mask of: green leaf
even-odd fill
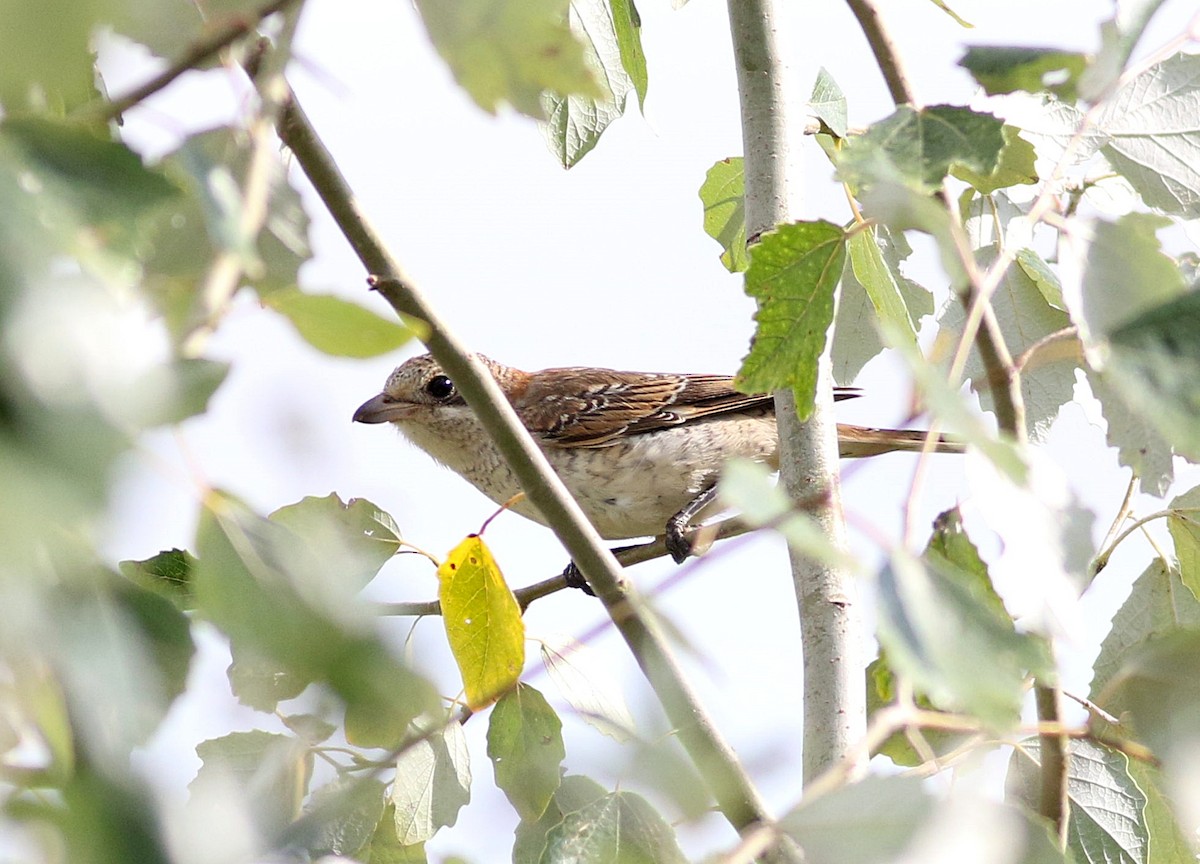
[[[1130,406],[1145,413],[1178,452],[1194,460],[1200,459],[1200,293],[1192,293],[1150,310],[1110,332],[1112,354],[1106,371],[1111,371],[1114,383]]]
[[[722,246],[721,261],[730,272],[743,272],[749,267],[750,259],[746,244],[743,159],[739,157],[730,157],[715,163],[709,170],[699,192],[704,208],[704,231]]]
[[[1147,799],[1143,814],[1143,818],[1148,836],[1148,842],[1146,859],[1150,862],[1183,862],[1194,860],[1195,854],[1172,812],[1171,802],[1160,789],[1163,779],[1159,770],[1152,766],[1138,760],[1129,760],[1128,769],[1130,776]]]
[[[490,552],[479,535],[470,535],[451,551],[438,570],[440,605],[450,647],[462,675],[467,703],[474,709],[486,706],[516,684],[524,664],[524,627],[521,610]]]
[[[799,417],[804,421],[811,415],[816,387],[817,361],[824,348],[834,310],[834,294],[843,269],[846,252],[846,236],[840,227],[824,221],[785,224],[763,235],[751,251],[751,264],[746,273],[745,292],[758,301],[757,326],[749,355],[744,360],[735,384],[744,392],[769,392],[787,387],[795,391]]]
[[[196,598],[199,612],[224,631],[236,647],[244,647],[304,680],[326,682],[346,701],[348,736],[354,712],[376,719],[390,732],[438,705],[436,695],[426,681],[394,659],[375,631],[375,616],[347,587],[361,581],[361,573],[348,576],[338,570],[336,551],[357,547],[323,543],[324,537],[302,537],[282,524],[255,516],[235,499],[212,492],[201,515],[197,536]],[[331,519],[325,529],[326,535],[359,543],[356,533],[346,537]],[[358,741],[365,746],[395,746],[397,737],[382,741]]]
[[[1193,598],[1200,595],[1200,486],[1194,488],[1174,498],[1169,505],[1170,513],[1167,522],[1175,547],[1175,554],[1182,581]]]
[[[889,117],[872,125],[863,135],[848,139],[837,158],[838,177],[856,189],[864,189],[883,182],[897,182],[916,192],[929,193],[937,191],[953,167],[964,167],[979,175],[989,176],[997,169],[1001,152],[1005,144],[1002,122],[993,116],[954,106],[934,106],[918,111],[905,104]]]
[[[304,814],[286,828],[278,845],[289,850],[303,850],[307,855],[306,860],[315,861],[326,855],[352,856],[370,842],[383,815],[385,806],[385,783],[370,777],[342,777],[321,787],[314,792]]]
[[[1171,442],[1167,440],[1151,418],[1131,407],[1116,384],[1112,371],[1087,368],[1086,378],[1093,395],[1099,400],[1107,428],[1106,437],[1109,446],[1117,448],[1119,463],[1133,470],[1143,491],[1160,497],[1164,496],[1174,479],[1174,453]]]
[[[1163,762],[1168,773],[1193,766],[1195,749],[1200,742],[1200,628],[1174,630],[1131,647],[1124,653],[1120,667],[1114,672],[1098,695],[1097,700],[1101,707],[1117,715],[1130,712],[1132,727],[1139,739],[1145,742]]]
[[[1017,632],[1009,615],[998,605],[986,571],[973,571],[932,552],[922,561],[897,552],[879,577],[879,639],[894,667],[940,707],[970,712],[990,727],[1002,729],[1017,723],[1027,675],[1053,669],[1045,646],[1038,637]]]
[[[846,97],[840,87],[825,68],[821,66],[814,85],[809,105],[816,117],[820,120],[839,138],[846,138],[848,122]]]
[[[835,381],[843,386],[851,384],[865,365],[882,351],[884,346],[878,331],[876,308],[866,289],[854,275],[853,256],[849,256],[843,272],[834,328],[834,342],[832,350],[832,364]],[[921,318],[934,313],[933,298],[929,290],[903,275],[900,265],[912,252],[902,232],[892,231],[887,225],[876,224],[870,231],[891,280],[896,285],[909,317],[909,328],[916,333]],[[896,332],[903,333],[904,327]]]
[[[568,0],[465,0],[453,4],[420,0],[416,3],[436,50],[448,64],[458,82],[481,108],[493,114],[501,102],[509,102],[515,109],[537,119],[544,119],[541,95],[545,91],[562,96],[576,94],[598,98],[604,94],[586,60],[584,48],[568,26]]]
[[[1196,111],[1200,100],[1200,55],[1177,54],[1139,75],[1115,93],[1106,104],[1097,126],[1108,138],[1102,152],[1115,169],[1129,181],[1150,207],[1189,218],[1200,216],[1200,114]]]
[[[1075,100],[1077,82],[1087,63],[1087,57],[1080,53],[1047,48],[973,45],[968,48],[959,65],[968,70],[988,95],[1006,94],[1018,90],[1032,92],[1049,91],[1068,103]]]
[[[91,41],[94,30],[120,4],[114,0],[79,0],[55,10],[55,14],[48,15],[45,8],[19,0],[0,0],[0,18],[5,24],[0,30],[0,53],[5,59],[0,70],[0,101],[9,117],[27,109],[42,110],[49,109],[61,114],[96,98],[94,63]]]
[[[624,113],[628,93],[634,85],[625,70],[612,10],[606,0],[571,0],[569,18],[572,30],[583,45],[587,64],[597,69],[596,79],[600,82],[600,95],[545,93],[543,98],[546,120],[543,131],[551,150],[564,168],[571,168],[596,146],[605,129]]]
[[[297,697],[307,688],[309,681],[281,664],[264,657],[259,653],[234,642],[231,646],[232,661],[226,672],[233,693],[240,703],[256,710],[268,713],[274,712],[279,702]]]
[[[1131,593],[1114,616],[1111,628],[1101,645],[1100,651],[1094,665],[1094,675],[1091,685],[1091,699],[1096,700],[1121,668],[1128,654],[1142,645],[1184,628],[1200,628],[1200,601],[1182,582],[1177,572],[1168,568],[1159,558],[1154,558],[1134,582]]]
[[[897,695],[896,674],[888,660],[884,650],[866,669],[866,705],[869,719],[873,718],[878,711],[895,703]],[[926,760],[913,746],[904,730],[898,730],[875,749],[871,755],[884,755],[900,767],[915,767],[923,764]],[[922,739],[937,756],[945,755],[964,743],[971,737],[970,733],[954,732],[933,728],[920,730]],[[938,710],[924,693],[915,694],[915,704],[923,710]]]
[[[292,732],[309,747],[321,744],[337,732],[337,726],[313,714],[303,713],[301,714],[281,715],[280,720],[288,730]]]
[[[205,0],[202,9],[190,3],[155,0],[127,0],[114,10],[112,25],[115,30],[144,45],[158,56],[167,59],[175,59],[203,35],[232,22],[243,22],[265,4],[260,0]],[[201,69],[220,64],[219,58],[212,58],[191,68]],[[252,32],[247,38],[255,38]]]
[[[401,347],[416,335],[413,328],[404,323],[385,318],[357,304],[332,295],[309,294],[293,288],[273,292],[264,297],[264,304],[278,312],[288,320],[304,340],[322,352],[334,356],[364,358],[379,356]]]
[[[419,740],[404,751],[397,761],[397,771],[390,799],[395,808],[395,831],[402,846],[410,846],[431,839],[440,827],[454,825],[459,811],[470,799],[471,772],[466,741],[460,723],[453,720],[442,729]]]
[[[312,770],[312,755],[301,742],[288,736],[254,730],[247,732],[234,732],[219,738],[202,741],[195,749],[202,762],[196,777],[189,786],[193,800],[213,806],[218,799],[230,806],[228,799],[231,788],[241,794],[235,806],[247,811],[252,822],[264,837],[275,837],[298,816]]]
[[[224,381],[230,369],[230,364],[198,358],[181,358],[153,368],[130,385],[129,413],[131,422],[138,428],[149,428],[180,423],[189,418],[206,412],[209,401]]]
[[[791,548],[815,560],[839,567],[855,567],[855,561],[835,545],[808,514],[795,507],[784,490],[771,480],[771,473],[767,466],[744,459],[732,459],[724,466],[718,484],[719,498],[723,506],[738,511],[740,518],[749,524],[762,527],[768,526],[780,532],[787,540]]]
[[[1111,861],[1132,864],[1145,861],[1149,836],[1143,815],[1146,798],[1130,775],[1128,759],[1125,755],[1085,740],[1073,740],[1068,743],[1067,778],[1070,815],[1068,830],[1068,848],[1079,862]],[[1038,741],[1029,739],[1013,750],[1007,783],[1008,792],[1036,812],[1040,794],[1040,766]]]
[[[546,834],[553,828],[561,823],[565,814],[574,812],[594,802],[608,794],[606,789],[588,777],[573,775],[564,776],[549,805],[537,821],[523,821],[516,827],[512,858],[513,864],[540,864],[546,844]]]
[[[281,174],[273,188],[264,229],[257,238],[246,238],[241,227],[240,194],[249,156],[248,147],[231,129],[219,128],[190,136],[180,148],[162,161],[162,171],[187,193],[174,207],[162,210],[141,250],[144,266],[142,289],[163,315],[177,340],[201,319],[220,314],[220,310],[207,310],[197,291],[217,254],[235,254],[244,268],[243,278],[265,301],[273,291],[295,288],[300,265],[309,257],[307,238],[308,222],[297,193]]]
[[[138,155],[124,145],[98,136],[94,131],[76,124],[29,117],[21,118],[9,117],[0,124],[0,161],[21,178],[20,193],[32,206],[41,227],[48,229],[64,248],[98,274],[120,274],[123,284],[136,277],[132,257],[151,226],[150,218],[180,196],[180,189],[163,172],[146,168]]]
[[[916,335],[911,316],[907,308],[895,275],[885,260],[881,249],[870,230],[861,230],[851,234],[848,243],[849,258],[855,279],[866,293],[879,319],[888,321],[897,333],[906,333],[910,335],[914,346],[916,345]]]
[[[122,574],[136,584],[161,595],[172,601],[183,612],[194,607],[192,576],[197,559],[186,550],[172,549],[141,561],[129,560],[120,562],[120,570]]]
[[[1048,305],[1055,309],[1068,311],[1063,297],[1061,284],[1057,276],[1037,252],[1028,248],[1023,248],[1016,253],[1015,262],[1029,279],[1033,281]]]
[[[406,846],[401,844],[397,834],[394,805],[388,803],[368,845],[360,853],[359,857],[370,864],[428,864],[423,842]]]
[[[641,41],[641,19],[636,7],[634,0],[610,0],[611,13],[622,65],[626,74],[630,79],[638,96],[639,108],[643,110],[648,87],[648,76],[646,60]]]
[[[1018,185],[1033,185],[1039,180],[1035,167],[1036,153],[1032,144],[1020,137],[1020,129],[1006,124],[1001,128],[1004,144],[997,161],[990,173],[979,173],[964,165],[951,166],[951,174],[969,184],[982,194],[987,195],[1000,189]]]
[[[1035,440],[1043,440],[1063,405],[1072,402],[1076,380],[1075,371],[1082,363],[1082,347],[1076,337],[1067,335],[1038,350],[1022,369],[1021,386],[1029,435]],[[1070,327],[1071,321],[1067,313],[1048,304],[1041,288],[1021,267],[1010,266],[1005,272],[1000,285],[992,297],[992,308],[1008,349],[1015,358],[1045,337]],[[995,400],[985,367],[977,352],[972,351],[964,371],[971,379],[972,387],[979,395],[981,408],[994,411]],[[960,302],[955,301],[948,305],[938,325],[946,331],[958,335],[965,323],[966,314]],[[975,251],[981,268],[989,267],[999,253],[995,245]]]
[[[544,862],[568,861],[587,862],[620,862],[624,864],[681,864],[686,860],[669,825],[645,799],[635,793],[618,791],[604,796],[564,816],[562,822],[547,832],[545,849],[540,860]]]
[[[528,685],[520,684],[506,693],[494,706],[488,728],[488,757],[492,760],[496,784],[503,792],[523,820],[536,820],[542,815],[560,782],[560,769],[565,753],[559,718],[540,692]]]

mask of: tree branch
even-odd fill
[[[909,82],[902,62],[872,0],[847,0],[847,4],[857,20],[875,57],[894,103],[916,105],[916,98]]]
[[[739,832],[770,818],[764,802],[685,680],[659,628],[624,584],[619,566],[555,474],[486,369],[457,340],[400,267],[359,208],[355,196],[299,105],[293,100],[285,111],[278,130],[373,280],[373,286],[399,313],[423,320],[429,326],[428,348],[446,371],[451,376],[519,480],[530,501],[540,510],[602,602],[653,688],[677,734],[725,816]]]
[[[791,551],[791,569],[801,622],[804,700],[804,778],[807,783],[841,759],[865,731],[865,692],[861,654],[864,639],[851,574]],[[791,219],[788,183],[792,172],[787,131],[787,94],[773,19],[773,0],[728,0],[738,78],[743,130],[747,235],[753,237]],[[819,361],[816,404],[810,420],[800,423],[791,391],[775,393],[780,439],[780,479],[793,501],[812,500],[809,513],[836,546],[846,547],[846,531],[840,496],[836,424],[833,418],[832,376],[829,355],[831,339]]]

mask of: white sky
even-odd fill
[[[558,168],[532,122],[507,111],[491,118],[458,91],[408,3],[312,0],[305,7],[292,82],[306,110],[396,256],[467,344],[503,362],[527,368],[584,363],[650,371],[733,372],[748,346],[752,305],[718,261],[718,246],[703,234],[697,190],[713,161],[741,153],[736,90],[724,3],[698,0],[675,12],[662,0],[640,3],[651,82],[644,121],[632,110],[571,173]],[[379,390],[389,370],[420,346],[374,361],[338,360],[310,351],[274,314],[242,301],[213,340],[211,355],[233,360],[235,369],[206,416],[146,439],[144,455],[126,464],[102,543],[115,561],[193,543],[197,477],[242,496],[264,513],[310,494],[368,498],[392,514],[409,540],[440,555],[493,512],[490,502],[384,428],[351,425],[352,409]],[[662,607],[688,643],[680,649],[704,700],[777,809],[800,796],[800,687],[796,615],[781,541],[764,535],[701,566],[663,598]],[[961,1],[953,8],[978,26],[965,31],[927,1],[881,3],[922,101],[967,103],[975,88],[955,62],[968,42],[1094,49],[1109,3]],[[851,124],[864,125],[891,112],[883,83],[843,3],[810,3],[790,30],[799,99],[806,98],[819,66],[825,66],[849,96]],[[180,794],[197,766],[195,742],[269,719],[237,707],[226,693],[221,649],[210,647],[195,673],[194,689],[146,755],[167,791]],[[180,134],[220,120],[239,108],[242,89],[235,75],[191,75],[128,118],[129,138],[159,152]],[[428,846],[432,858],[458,852],[477,862],[506,860],[515,816],[494,788],[483,745],[486,717],[468,723],[475,777],[472,804]],[[1098,512],[1097,532],[1106,529],[1128,479],[1079,408],[1069,405],[1049,439],[1049,453]],[[847,471],[844,499],[854,521],[895,539],[915,459],[895,454]],[[386,304],[366,292],[361,267],[306,188],[316,258],[302,271],[303,287],[349,296],[386,315]],[[524,585],[560,571],[566,558],[549,531],[509,514],[493,523],[486,536],[511,583]],[[634,755],[566,716],[568,770],[641,792],[647,787],[629,765]],[[1101,581],[1109,586],[1083,613],[1094,631],[1076,653],[1073,686],[1086,691],[1086,669],[1117,603],[1147,559],[1145,543],[1115,556]],[[843,420],[873,425],[895,424],[903,415],[910,387],[892,364],[874,361],[858,381],[866,396],[838,409]],[[587,632],[603,615],[597,602],[574,592],[537,602],[526,616],[531,634]],[[811,141],[802,141],[807,197],[797,216],[844,222],[850,215],[828,164]],[[593,643],[619,678],[648,738],[663,732],[663,720],[628,654],[610,632]],[[436,593],[432,568],[414,556],[391,562],[372,588],[373,597],[428,600]],[[960,461],[940,457],[921,503],[926,522],[965,494]],[[449,690],[455,681],[438,620],[420,623],[411,653]],[[1181,29],[1194,4],[1169,0],[1142,46],[1154,47]],[[731,834],[714,818],[708,831],[684,832],[692,856],[730,845]],[[110,91],[118,94],[148,71],[143,63],[120,61],[106,74]],[[658,561],[632,571],[640,586],[653,585],[675,568]],[[908,273],[944,296],[944,281],[935,265]],[[563,702],[540,672],[532,681],[559,707]],[[870,557],[870,543],[856,531],[855,548]],[[391,624],[399,645],[411,624]]]

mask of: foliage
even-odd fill
[[[495,782],[520,819],[510,857],[518,862],[686,860],[658,801],[572,773],[558,712],[526,679],[523,610],[482,539],[472,533],[439,566],[441,610],[462,681],[432,681],[389,641],[362,590],[405,543],[393,519],[364,498],[306,498],[263,515],[230,492],[204,489],[193,546],[113,566],[93,541],[116,463],[152,430],[203,414],[232,371],[197,338],[224,325],[230,306],[205,294],[214,260],[234,262],[237,286],[330,357],[376,357],[425,332],[422,322],[394,322],[341,298],[299,288],[309,228],[291,177],[273,160],[265,192],[249,180],[260,157],[249,126],[195,131],[154,162],[126,140],[96,82],[90,40],[109,28],[164,58],[178,57],[231,21],[257,21],[282,3],[206,2],[203,18],[189,2],[88,0],[55,17],[0,0],[0,106],[0,549],[0,799],[6,824],[37,848],[30,860],[183,861],[130,753],[152,736],[187,685],[199,633],[228,642],[230,691],[268,726],[202,741],[186,817],[204,842],[186,860],[313,859],[330,854],[373,863],[427,861],[425,843],[455,825],[474,783],[465,736],[485,734]],[[968,445],[973,489],[1002,553],[983,555],[956,510],[942,514],[924,547],[889,546],[880,572],[865,575],[877,603],[880,656],[866,674],[878,750],[897,764],[941,772],[1014,741],[1004,803],[886,775],[828,784],[786,813],[778,827],[814,861],[979,860],[1003,837],[1007,861],[1181,861],[1194,853],[1200,720],[1200,564],[1194,488],[1163,508],[1173,543],[1136,578],[1095,663],[1089,722],[1071,729],[1069,848],[1060,850],[1039,817],[1040,744],[1021,723],[1029,678],[1052,679],[1068,613],[1122,538],[1094,547],[1091,517],[1033,448],[1078,387],[1096,396],[1119,459],[1151,494],[1166,495],[1177,461],[1200,459],[1200,299],[1193,265],[1164,251],[1162,232],[1200,216],[1200,55],[1173,52],[1131,69],[1128,57],[1158,4],[1150,1],[1108,22],[1097,56],[1026,46],[973,47],[961,61],[991,97],[968,105],[906,106],[850,132],[847,96],[824,68],[811,95],[819,141],[852,202],[841,218],[783,224],[747,243],[741,158],[720,159],[699,186],[705,228],[758,304],[756,337],[737,380],[748,391],[794,390],[801,416],[813,412],[817,359],[829,349],[841,384],[885,350],[900,361],[937,425]],[[469,97],[487,112],[506,106],[538,119],[559,163],[575,166],[650,83],[639,15],[632,0],[417,2],[431,41]],[[778,529],[800,553],[860,569],[753,466],[731,465],[720,491],[753,524]],[[572,711],[618,741],[647,742],[577,642],[542,648],[548,676]],[[943,266],[949,290],[932,291],[904,275],[917,235]],[[1040,601],[1016,619],[996,585],[1037,580]],[[156,349],[123,339],[122,315],[155,321]],[[1015,426],[998,433],[985,416],[1012,403]],[[59,315],[79,326],[46,340],[44,321]],[[928,361],[921,351],[935,329],[948,356]],[[261,209],[263,227],[247,236],[245,213]]]

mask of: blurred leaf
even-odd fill
[[[547,832],[545,849],[542,857],[543,861],[616,862],[635,864],[675,864],[687,861],[679,847],[671,827],[644,798],[634,793],[619,791],[608,794],[565,815],[560,823]]]
[[[96,95],[91,38],[96,27],[121,5],[119,0],[78,0],[55,10],[55,14],[49,15],[44,7],[19,0],[0,0],[0,55],[6,59],[0,66],[0,101],[7,115],[12,116],[26,109],[50,110],[58,115],[92,100]]]
[[[397,835],[394,805],[388,803],[384,809],[383,814],[376,826],[368,845],[359,852],[358,858],[367,864],[427,864],[428,860],[423,843],[414,844],[407,846],[401,844]]]
[[[1110,332],[1112,355],[1107,370],[1111,370],[1114,383],[1131,406],[1146,413],[1178,452],[1194,460],[1200,459],[1200,293],[1192,293],[1148,311]]]
[[[187,611],[195,606],[191,581],[197,559],[186,550],[172,549],[142,561],[127,560],[119,563],[121,573],[137,585],[161,595],[172,601],[180,611]]]
[[[161,163],[162,170],[188,193],[158,218],[144,248],[143,289],[164,316],[173,335],[178,338],[203,310],[196,288],[202,283],[214,257],[221,253],[237,253],[245,270],[243,277],[264,301],[275,291],[295,287],[299,267],[310,256],[307,241],[308,222],[297,193],[284,179],[282,169],[272,192],[265,228],[248,248],[240,226],[240,194],[250,148],[232,129],[218,128],[193,135]]]
[[[1024,247],[1015,254],[1015,263],[1028,278],[1034,282],[1047,304],[1054,309],[1062,311],[1068,311],[1064,300],[1060,281],[1055,273],[1036,251]]]
[[[835,546],[810,516],[795,506],[784,490],[771,480],[771,472],[765,465],[742,459],[733,459],[727,463],[719,479],[719,497],[723,505],[738,511],[741,519],[751,525],[771,528],[780,532],[794,550],[801,552],[813,559],[841,567],[857,568],[856,562]]]
[[[813,864],[874,864],[897,860],[933,811],[934,803],[919,778],[870,776],[803,804],[780,819],[781,828],[804,849],[806,862]]]
[[[969,184],[982,194],[986,195],[1001,189],[1019,185],[1031,185],[1037,183],[1038,177],[1035,167],[1036,154],[1032,144],[1019,136],[1021,130],[1006,123],[1001,129],[1004,145],[994,166],[990,172],[980,173],[963,164],[952,165],[950,174]]]
[[[839,138],[846,138],[848,121],[847,114],[847,100],[841,88],[825,68],[820,67],[808,105],[816,117],[820,120]]]
[[[709,170],[699,192],[704,208],[704,231],[722,246],[721,261],[730,272],[742,272],[748,268],[750,259],[746,244],[743,161],[742,157],[729,157],[714,164]]]
[[[648,76],[646,60],[641,41],[641,19],[636,7],[634,0],[610,0],[611,13],[622,65],[626,74],[631,81],[638,96],[639,108],[643,110],[648,87]]]
[[[1195,854],[1172,812],[1171,802],[1160,789],[1163,779],[1160,772],[1152,766],[1137,760],[1128,760],[1128,770],[1137,787],[1146,797],[1143,819],[1148,837],[1146,860],[1154,864],[1176,862],[1190,862],[1194,860]]]
[[[604,95],[585,59],[584,48],[568,27],[568,0],[468,0],[451,4],[418,0],[417,5],[435,48],[449,66],[458,82],[482,109],[494,114],[501,102],[509,102],[515,109],[536,119],[544,119],[540,96],[545,90],[559,95],[579,94],[598,98]]]
[[[202,741],[195,749],[202,762],[196,777],[189,786],[194,800],[212,796],[227,798],[231,789],[240,795],[239,806],[248,808],[252,822],[264,838],[270,839],[279,835],[297,816],[306,793],[312,770],[312,755],[302,743],[292,737],[254,730],[246,732],[234,732],[219,738]]]
[[[587,724],[621,743],[628,741],[635,724],[607,661],[593,648],[568,636],[542,638],[541,655],[548,676],[558,689],[560,694]]]
[[[878,318],[889,322],[897,333],[908,333],[916,346],[916,334],[911,316],[906,306],[897,279],[883,257],[883,253],[870,230],[862,230],[850,234],[848,242],[849,257],[855,279],[867,294]]]
[[[1114,378],[1111,372],[1087,368],[1086,379],[1092,393],[1100,403],[1106,427],[1106,440],[1110,447],[1117,447],[1119,463],[1131,469],[1138,478],[1142,491],[1160,497],[1164,496],[1174,479],[1173,447],[1149,417],[1131,407],[1113,382]]]
[[[524,665],[524,627],[519,606],[490,552],[479,535],[470,535],[451,551],[438,569],[439,593],[443,619],[451,649],[462,675],[467,704],[476,710],[491,703],[516,683]]]
[[[583,47],[585,64],[594,69],[594,78],[599,84],[599,93],[544,93],[542,99],[546,119],[543,131],[551,150],[564,168],[571,168],[595,147],[605,129],[624,113],[628,93],[634,85],[624,66],[624,55],[614,19],[614,11],[607,0],[569,0],[569,20],[572,31]]]
[[[1082,365],[1082,348],[1077,338],[1069,336],[1057,340],[1038,350],[1023,368],[1020,380],[1029,436],[1036,441],[1044,439],[1063,405],[1072,401],[1076,379],[1074,371]],[[1045,337],[1069,327],[1072,321],[1065,312],[1048,304],[1038,283],[1021,267],[1009,266],[1005,272],[991,304],[1009,352],[1016,358]],[[978,392],[982,409],[994,411],[995,399],[984,365],[977,351],[972,351],[963,372],[971,378],[972,389]],[[957,299],[952,299],[946,306],[939,322],[940,326],[951,333],[960,334],[966,319],[965,311]],[[991,246],[975,252],[981,268],[989,267],[997,255],[997,247]]]
[[[179,187],[161,171],[145,168],[139,156],[123,144],[98,136],[94,131],[78,124],[31,117],[10,117],[0,122],[0,161],[21,178],[20,195],[33,205],[41,227],[49,230],[62,247],[99,274],[120,273],[124,282],[137,276],[132,256],[151,226],[150,217],[181,197]]]
[[[979,175],[988,176],[996,170],[1005,141],[1002,129],[1004,123],[993,116],[954,106],[942,105],[917,110],[903,104],[890,117],[871,125],[864,134],[848,139],[837,159],[839,179],[859,190],[884,182],[900,182],[911,190],[924,193],[936,192],[953,167],[962,166]]]
[[[881,650],[880,656],[870,663],[866,670],[866,705],[869,719],[883,708],[893,704],[896,698],[896,676],[887,659],[886,652]],[[924,759],[914,748],[904,731],[900,730],[894,733],[873,751],[872,755],[884,755],[900,767],[915,767],[924,763]],[[954,732],[931,728],[921,730],[921,737],[936,755],[942,756],[959,746],[971,737],[970,733]],[[921,692],[915,695],[916,706],[926,710],[937,710],[936,706]]]
[[[331,295],[307,294],[294,287],[273,292],[264,297],[263,303],[286,317],[300,335],[313,347],[332,356],[367,358],[387,353],[403,345],[414,337],[414,331],[404,324],[382,317],[359,305]]]
[[[1149,836],[1143,815],[1146,798],[1129,773],[1129,761],[1125,755],[1085,740],[1073,740],[1068,743],[1067,778],[1070,813],[1068,828],[1068,848],[1080,862],[1145,862]],[[1007,782],[1008,794],[1036,813],[1040,794],[1040,766],[1038,741],[1029,739],[1013,750]]]
[[[186,0],[128,0],[116,7],[112,25],[115,30],[144,45],[160,58],[173,59],[179,56],[199,38],[232,21],[245,21],[248,15],[266,5],[264,0],[205,0],[201,8]],[[194,68],[204,68],[219,64],[219,59],[215,58]]]
[[[135,410],[131,418],[139,428],[152,428],[157,426],[178,424],[191,417],[205,413],[210,399],[226,378],[230,364],[197,358],[183,358],[155,367],[130,385],[130,390],[138,396],[129,400]]]
[[[560,782],[560,767],[566,753],[561,733],[562,724],[557,715],[539,691],[529,685],[519,684],[498,700],[493,709],[488,726],[488,757],[492,760],[496,784],[503,792],[523,820],[536,820],[542,815]]]
[[[259,711],[270,713],[275,711],[278,703],[297,697],[307,688],[309,681],[279,663],[269,660],[257,652],[236,643],[230,643],[232,661],[226,672],[233,694],[240,703]]]
[[[1097,696],[1099,706],[1114,714],[1131,713],[1133,730],[1170,769],[1170,761],[1182,754],[1193,753],[1200,742],[1200,628],[1173,630],[1155,638],[1149,638],[1125,651],[1120,666],[1112,675]]]
[[[405,727],[410,720],[439,704],[435,693],[425,680],[395,660],[374,631],[375,619],[359,599],[330,589],[330,577],[346,577],[335,570],[311,569],[318,564],[339,568],[336,557],[324,557],[332,550],[355,550],[362,544],[358,534],[337,529],[337,519],[327,521],[325,532],[348,542],[346,546],[320,544],[320,537],[301,537],[284,525],[257,517],[234,499],[212,492],[201,514],[197,535],[196,597],[199,611],[228,635],[235,645],[246,648],[306,680],[327,682],[347,703],[347,735],[351,734],[350,714],[360,712],[367,718],[378,718],[388,731]],[[361,745],[393,746],[397,738],[384,741],[359,740]],[[323,588],[312,583],[323,573],[327,582]],[[352,573],[351,584],[363,578]]]
[[[758,301],[757,324],[750,351],[737,375],[736,386],[745,392],[769,392],[786,388],[794,390],[800,420],[806,420],[812,413],[817,374],[817,360],[824,348],[834,309],[834,294],[843,269],[846,252],[846,235],[840,227],[824,221],[784,224],[764,234],[751,250],[751,262],[745,278],[745,292]]]
[[[1200,595],[1200,487],[1195,487],[1174,498],[1169,504],[1170,514],[1167,520],[1168,527],[1175,545],[1175,553],[1182,582],[1188,589],[1192,599]]]
[[[985,571],[975,572],[937,554],[929,554],[923,562],[897,551],[879,576],[879,638],[894,668],[941,707],[970,712],[991,728],[1004,729],[1017,722],[1027,675],[1053,669],[1045,645],[1034,635],[1017,633],[1010,616],[998,604]]]
[[[288,730],[292,732],[309,747],[318,745],[329,739],[337,730],[337,726],[313,714],[303,713],[290,715],[281,715],[280,720]]]
[[[565,814],[574,812],[594,802],[608,794],[606,789],[588,777],[575,775],[563,777],[546,810],[537,821],[522,821],[516,828],[512,856],[512,864],[540,864],[546,845],[546,834],[553,828],[561,823]]]
[[[317,789],[313,794],[304,814],[284,831],[278,845],[292,853],[302,850],[308,860],[314,861],[326,855],[352,856],[370,842],[383,815],[385,806],[385,783],[370,777],[353,778],[342,777]]]
[[[855,277],[852,257],[848,257],[843,273],[835,321],[832,360],[835,382],[842,385],[850,385],[865,365],[884,349],[876,323],[875,305],[862,283]],[[900,265],[912,252],[902,232],[892,230],[885,225],[876,224],[870,231],[890,278],[896,285],[909,317],[909,325],[914,332],[919,330],[921,318],[933,313],[933,298],[929,290],[903,275]]]
[[[354,593],[366,586],[399,549],[401,539],[388,526],[394,524],[389,516],[367,499],[353,498],[344,503],[335,492],[321,498],[309,496],[296,503],[279,508],[268,517],[271,522],[289,528],[303,547],[301,555],[307,570],[311,570],[311,581],[332,584],[338,592]]]
[[[1074,102],[1077,82],[1087,63],[1087,57],[1080,53],[1039,47],[997,46],[974,45],[969,47],[958,65],[968,70],[988,95],[1006,94],[1020,89],[1029,92],[1050,91],[1066,102]]]
[[[1189,218],[1200,216],[1200,123],[1196,122],[1196,106],[1200,96],[1200,56],[1180,53],[1152,67],[1127,83],[1107,101],[1097,125],[1109,138],[1102,151],[1113,167],[1127,179],[1150,207]]]
[[[1083,99],[1092,102],[1100,101],[1118,80],[1127,63],[1134,48],[1154,13],[1165,0],[1122,0],[1116,3],[1114,17],[1101,24],[1101,47],[1080,79],[1079,92]]]
[[[468,750],[461,726],[457,721],[451,721],[441,730],[428,735],[407,748],[399,758],[390,800],[395,808],[395,831],[402,846],[410,846],[427,841],[442,827],[455,825],[459,810],[470,801],[471,775]]]

